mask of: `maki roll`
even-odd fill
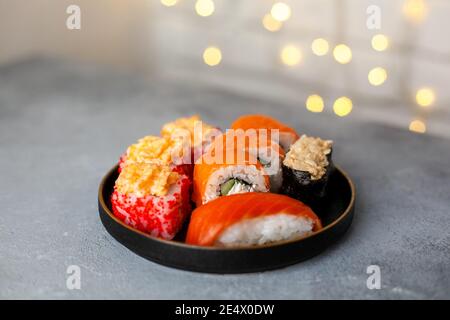
[[[186,242],[193,245],[235,247],[261,245],[305,237],[322,228],[321,221],[311,209],[301,202],[284,195],[269,193],[244,193],[218,198],[194,210],[188,228]]]
[[[331,158],[332,154],[332,140],[323,140],[319,138],[302,135],[291,147],[284,160],[282,165],[283,179],[282,193],[299,200],[313,207],[320,204],[321,200],[325,198],[327,185],[330,174],[335,169]]]
[[[228,196],[234,194],[250,192],[268,192],[270,188],[269,178],[265,173],[264,168],[259,161],[245,150],[238,155],[237,149],[220,148],[216,146],[198,160],[194,166],[193,183],[193,193],[192,198],[198,207],[210,201],[222,196]]]
[[[286,152],[288,151],[292,143],[294,143],[299,137],[296,131],[283,123],[275,119],[265,115],[255,114],[253,115],[245,115],[240,117],[232,123],[231,128],[235,130],[240,129],[244,130],[253,129],[259,130],[260,129],[266,129],[269,137],[271,136],[273,128],[279,131],[279,141],[277,141]]]
[[[111,202],[114,215],[128,225],[132,227],[156,237],[160,237],[166,239],[172,239],[181,228],[184,221],[191,211],[190,198],[190,180],[187,175],[178,173],[171,166],[152,163],[136,162],[131,162],[123,167],[115,184],[113,193],[111,197]]]

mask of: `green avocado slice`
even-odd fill
[[[220,187],[221,195],[227,195],[232,188],[236,182],[236,180],[235,179],[231,179],[221,185]]]

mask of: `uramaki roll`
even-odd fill
[[[249,129],[245,131],[241,129],[229,130],[224,134],[216,137],[214,143],[211,144],[210,148],[213,148],[221,144],[223,148],[240,150],[248,152],[252,156],[256,157],[263,167],[270,180],[270,191],[276,193],[280,190],[282,183],[282,170],[281,166],[285,156],[285,153],[279,144],[271,140],[267,133],[253,129]]]
[[[190,188],[191,182],[187,175],[176,172],[172,168],[167,165],[158,165],[153,163],[135,162],[131,162],[123,167],[115,184],[114,191],[111,197],[111,202],[114,215],[127,224],[139,230],[154,236],[166,239],[172,239],[181,228],[184,221],[191,211],[190,198]]]
[[[277,129],[279,132],[279,140],[278,142],[286,152],[288,151],[292,143],[293,143],[297,140],[299,136],[296,131],[292,128],[281,122],[271,117],[265,115],[257,114],[251,114],[249,115],[244,115],[240,117],[233,122],[231,126],[232,129],[244,129],[242,130],[255,129],[257,130],[262,129],[267,129],[269,137],[271,134],[273,129]]]
[[[186,174],[190,177],[192,177],[193,165],[189,143],[182,139],[181,137],[177,138],[150,136],[146,136],[138,140],[138,142],[129,146],[124,154],[120,157],[119,164],[119,173],[127,164],[134,163],[152,163],[170,166],[175,171]]]
[[[192,154],[192,164],[204,153],[206,149],[214,140],[216,136],[222,134],[220,129],[203,121],[198,115],[193,115],[195,116],[180,118],[175,120],[164,125],[161,130],[161,136],[168,138],[175,139],[182,138],[190,145]]]
[[[193,182],[193,193],[192,198],[198,207],[199,206],[219,197],[233,194],[249,192],[268,192],[270,188],[269,178],[265,173],[264,168],[256,158],[246,151],[242,150],[222,148],[217,146],[211,149],[198,160],[194,167]]]

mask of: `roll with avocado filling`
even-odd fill
[[[223,159],[228,159],[228,161],[217,162],[211,161],[210,154],[202,155],[201,161],[197,161],[194,167],[193,189],[192,198],[197,207],[205,204],[220,197],[239,193],[254,192],[269,192],[270,188],[270,180],[265,169],[257,159],[244,149],[244,153],[242,157],[238,157],[238,148],[230,149],[223,148],[212,149],[216,157],[220,152]]]
[[[235,194],[247,192],[252,192],[255,190],[254,189],[251,184],[248,183],[239,179],[236,179],[232,178],[220,186],[220,192],[222,196]]]

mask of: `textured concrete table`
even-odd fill
[[[286,105],[278,101],[263,101],[193,84],[183,84],[154,80],[148,81],[127,75],[98,70],[91,66],[82,66],[46,60],[32,60],[0,69],[0,298],[227,298],[236,299],[285,298],[450,298],[450,141],[391,128],[357,121],[352,116],[342,119],[323,114],[317,115],[307,113],[302,106]],[[161,266],[139,257],[114,240],[103,228],[97,213],[97,187],[102,176],[114,163],[127,145],[146,134],[157,134],[162,123],[181,116],[199,113],[208,121],[225,127],[239,114],[255,112],[268,113],[290,123],[301,131],[335,139],[335,161],[350,173],[356,183],[358,192],[355,220],[350,230],[342,240],[321,255],[303,263],[276,271],[239,275],[215,275],[186,272]],[[366,268],[373,263],[381,267],[381,290],[368,290]],[[68,265],[78,265],[81,270],[81,290],[68,290],[66,284]]]

